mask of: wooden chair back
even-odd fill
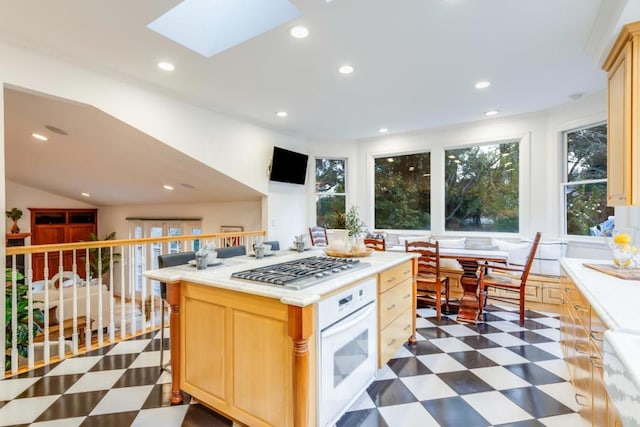
[[[386,244],[384,239],[372,238],[365,238],[364,241],[365,246],[369,248],[373,249],[377,251],[386,251]]]
[[[430,276],[432,275],[439,279],[440,275],[440,263],[439,246],[438,242],[422,241],[405,241],[405,252],[415,252],[420,253],[420,257],[418,260],[418,275],[426,276]]]
[[[314,246],[328,246],[328,239],[327,235],[326,228],[318,226],[309,227],[309,232],[311,244]]]

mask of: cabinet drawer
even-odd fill
[[[404,281],[380,295],[378,305],[380,324],[380,329],[384,329],[386,327],[404,311],[412,306],[412,280],[408,279]]]
[[[385,271],[380,273],[379,278],[379,293],[382,293],[393,287],[399,283],[412,276],[412,263],[413,262],[409,261],[404,263],[397,266],[391,268]]]
[[[591,324],[590,331],[591,340],[595,348],[601,357],[604,354],[603,349],[603,344],[604,334],[607,329],[606,325],[604,323],[593,309],[591,309],[591,316],[590,320]]]
[[[402,313],[390,324],[379,333],[379,353],[378,368],[382,367],[408,339],[411,335],[412,325],[412,311],[410,307]]]

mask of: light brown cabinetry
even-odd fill
[[[635,205],[640,204],[640,188],[638,184],[640,177],[640,86],[640,22],[635,22],[624,26],[602,68],[608,73],[608,148],[607,185],[608,189],[607,202],[608,206]]]
[[[407,340],[413,333],[413,327],[415,320],[415,298],[412,261],[408,261],[378,274],[378,344],[379,348],[378,359],[378,368],[382,367]]]
[[[97,209],[65,209],[29,208],[31,212],[31,241],[32,245],[71,243],[90,240],[90,233],[97,234]],[[33,280],[40,280],[44,278],[45,254],[34,254],[32,258],[33,274]],[[47,253],[49,273],[49,278],[59,271],[60,261],[60,252]],[[62,256],[63,271],[73,271],[74,258],[72,251],[63,251]],[[76,256],[75,262],[78,274],[85,277],[85,269],[84,262]]]
[[[204,403],[247,425],[256,426],[293,426],[293,345],[288,333],[288,306],[275,299],[254,296],[186,282],[181,284],[181,306],[182,318],[180,326],[181,345],[180,350],[180,388]]]
[[[567,276],[561,276],[561,305],[562,309],[560,315],[560,341],[576,395],[576,400],[580,406],[579,414],[590,424],[598,427],[621,426],[615,410],[608,396],[603,380],[603,338],[606,327],[602,321],[586,299]]]

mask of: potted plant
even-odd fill
[[[337,226],[346,230],[347,235],[345,243],[345,251],[356,251],[358,247],[355,240],[360,237],[364,233],[366,226],[359,216],[358,208],[352,205],[346,213],[336,212],[336,222]]]
[[[17,221],[22,217],[23,213],[20,209],[14,207],[10,210],[6,212],[6,217],[12,220],[13,224],[11,228],[11,233],[19,233],[20,231]]]
[[[40,324],[44,324],[44,316],[43,311],[37,308],[33,309],[33,320],[32,329],[30,332],[29,327],[28,288],[26,284],[16,283],[16,319],[17,323],[16,334],[18,355],[28,357],[28,350],[29,332],[35,335],[41,331]],[[13,312],[12,308],[13,300],[13,275],[15,272],[17,280],[23,280],[24,276],[19,272],[15,271],[11,268],[6,268],[6,273],[5,277],[6,285],[5,312],[5,370],[11,370],[11,360],[10,349],[12,348],[13,332],[12,328]]]
[[[109,271],[112,259],[111,258],[111,254],[109,248],[91,248],[89,251],[89,261],[91,277],[99,277],[99,272],[103,278]],[[112,232],[106,236],[102,240],[94,233],[90,233],[90,241],[100,241],[115,240],[116,232]],[[113,262],[117,263],[121,257],[121,253],[113,253]]]

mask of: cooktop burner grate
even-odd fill
[[[360,260],[352,258],[340,258],[320,256],[310,257],[286,262],[233,273],[231,277],[236,279],[240,279],[274,285],[289,287],[299,289],[327,280],[336,274],[356,269],[368,267],[369,263],[361,263]]]

